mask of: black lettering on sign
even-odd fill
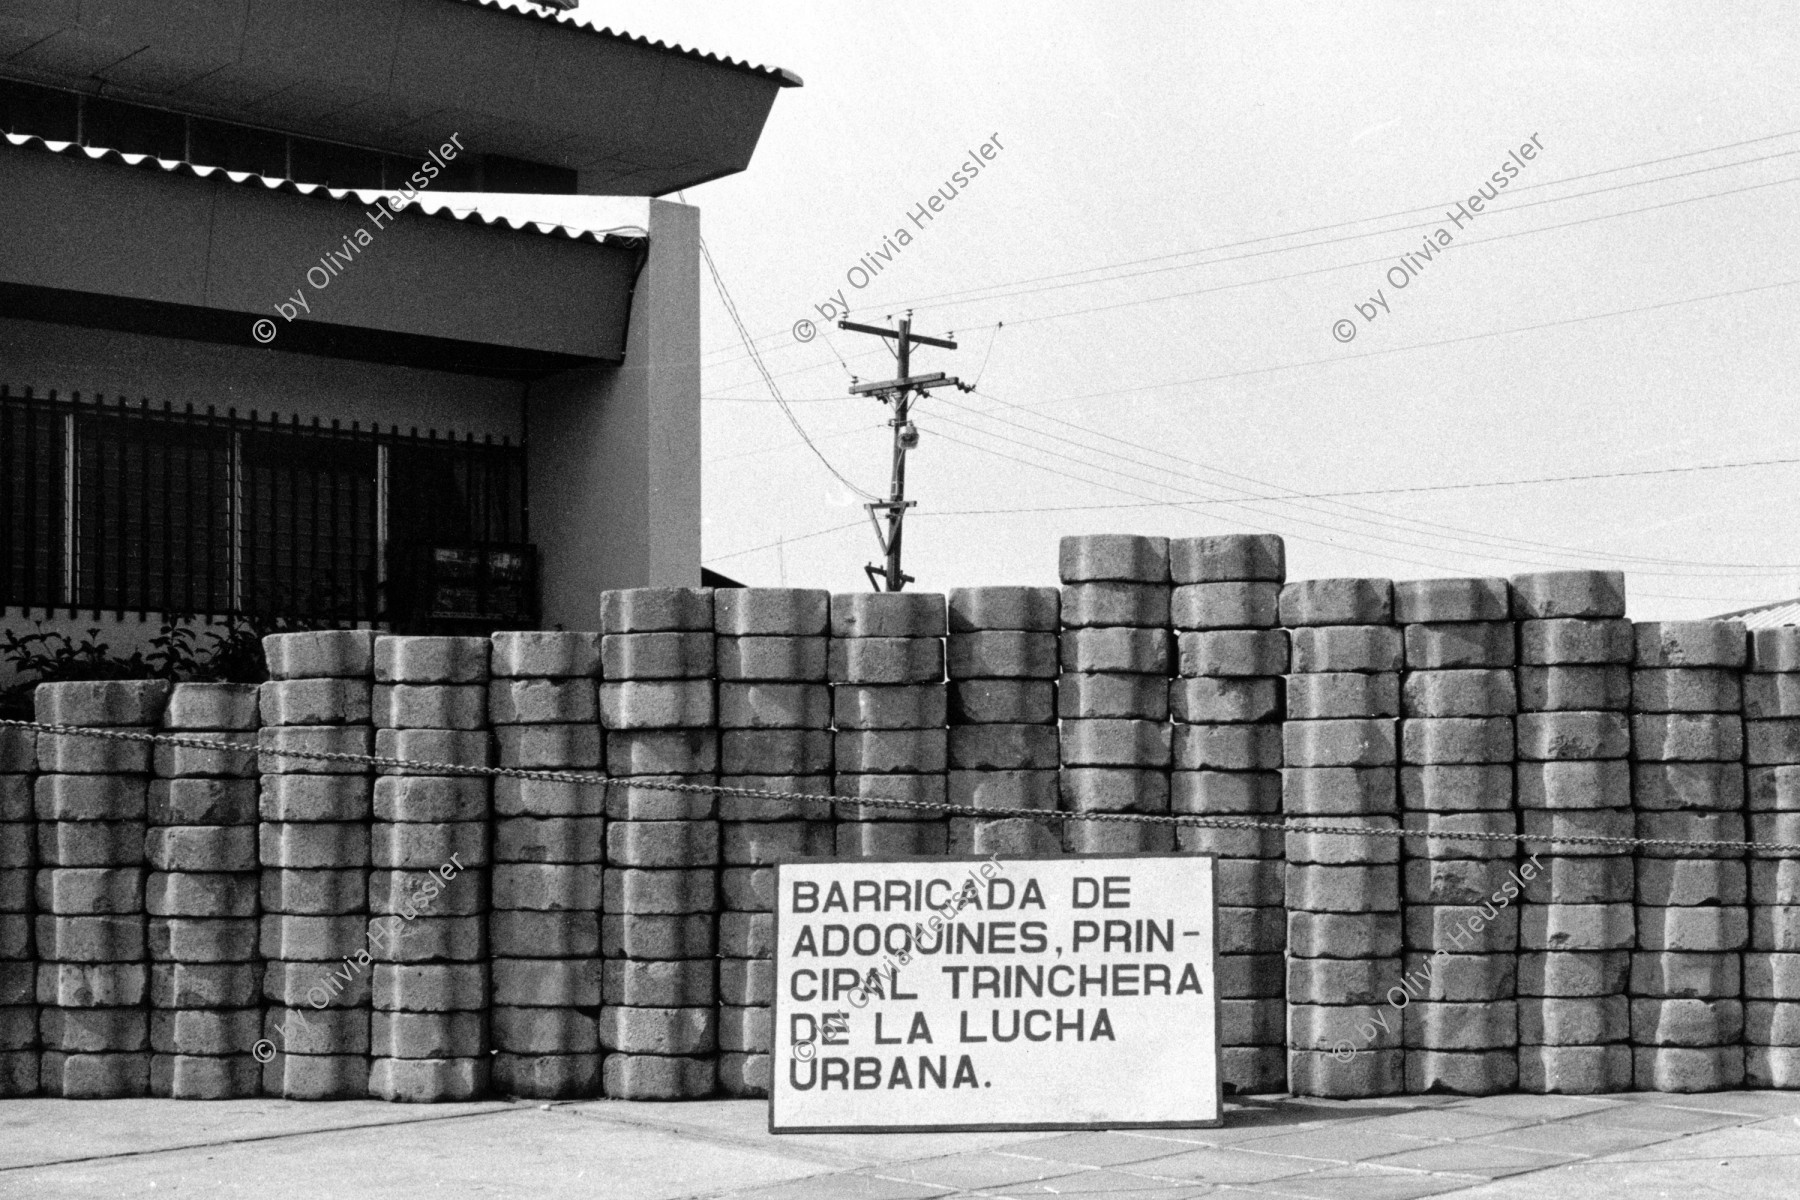
[[[1125,876],[1106,876],[1104,880],[1104,899],[1103,906],[1107,908],[1130,908],[1129,893],[1130,878]]]
[[[797,880],[794,884],[792,910],[796,913],[809,913],[817,910],[818,900],[818,886],[816,882]]]

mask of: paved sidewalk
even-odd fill
[[[589,1197],[625,1200],[744,1197],[756,1200],[922,1200],[941,1196],[1182,1198],[1203,1196],[1234,1200],[1396,1200],[1449,1195],[1468,1200],[1732,1197],[1736,1200],[1800,1197],[1800,1093],[1736,1092],[1689,1096],[1638,1094],[1591,1098],[1510,1095],[1477,1099],[1410,1097],[1354,1102],[1267,1099],[1231,1105],[1226,1126],[1217,1130],[1054,1134],[768,1135],[762,1103],[724,1101],[662,1105],[598,1101],[549,1105],[498,1102],[411,1107],[372,1103],[0,1100],[0,1195],[38,1198],[140,1196],[195,1198]]]

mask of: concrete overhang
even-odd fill
[[[582,233],[409,208],[395,215],[354,194],[97,151],[7,136],[0,144],[0,314],[251,345],[255,321],[268,318],[275,332],[268,348],[423,365],[480,374],[532,377],[583,364],[623,360],[633,287],[646,254],[643,237]],[[289,321],[277,306],[285,302],[297,316]]]
[[[545,13],[516,11],[486,0],[0,0],[0,75],[420,158],[455,132],[470,150],[577,170],[584,194],[657,196],[746,169],[778,90],[801,83],[795,75],[582,25]]]

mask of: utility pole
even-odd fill
[[[909,419],[911,396],[915,391],[922,399],[932,388],[950,386],[971,391],[957,379],[940,372],[916,376],[910,374],[910,348],[917,343],[953,350],[957,349],[957,342],[912,333],[910,309],[896,330],[839,320],[839,329],[895,340],[899,374],[894,379],[870,384],[853,383],[850,394],[873,395],[895,410],[889,423],[894,431],[890,498],[865,504],[886,559],[883,567],[868,563],[864,570],[876,591],[898,592],[914,578],[901,570],[903,523],[906,510],[917,503],[905,499],[905,463],[907,451],[918,445],[918,432]],[[885,534],[875,512],[885,510],[887,525]]]

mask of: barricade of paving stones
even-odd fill
[[[1174,539],[1170,544],[1171,622],[1176,638],[1176,676],[1168,685],[1174,750],[1169,796],[1172,812],[1208,816],[1241,816],[1278,822],[1282,809],[1284,678],[1288,667],[1288,634],[1278,627],[1278,602],[1285,575],[1284,544],[1271,534]],[[1285,967],[1288,931],[1284,895],[1282,834],[1273,831],[1177,827],[1177,846],[1183,851],[1215,855],[1221,1080],[1235,1092],[1285,1091],[1287,1077]]]
[[[890,595],[775,589],[608,591],[597,633],[501,633],[481,640],[330,631],[267,638],[269,684],[81,683],[39,688],[41,721],[202,739],[193,747],[0,729],[0,1095],[461,1099],[492,1091],[531,1098],[761,1096],[770,1084],[774,864],[801,858],[1176,851],[1216,857],[1222,1074],[1228,1088],[1348,1097],[1413,1092],[1684,1090],[1800,1086],[1800,868],[1780,851],[1590,843],[1583,836],[1800,843],[1800,633],[1719,622],[1629,623],[1618,573],[1551,572],[1500,579],[1286,581],[1279,538],[1065,538],[1057,588],[995,587]],[[1272,830],[1072,819],[1083,814],[1270,820]],[[664,783],[855,798],[851,803],[660,790]],[[403,758],[438,768],[302,759],[295,751]],[[490,764],[575,778],[508,778],[454,773]],[[969,805],[953,816],[890,802]]]
[[[489,927],[492,1064],[491,1084],[497,1091],[536,1100],[597,1096],[600,1087],[599,1008],[603,917],[599,906],[604,852],[605,788],[571,781],[504,777],[493,780],[493,833]],[[597,685],[600,668],[600,635],[593,632],[496,632],[492,637],[488,706],[500,767],[561,772],[597,772],[603,764]]]

